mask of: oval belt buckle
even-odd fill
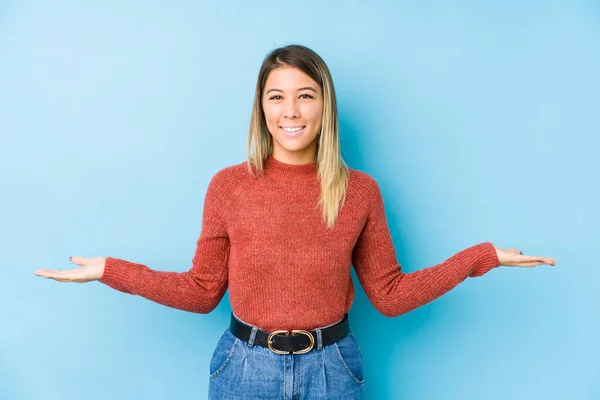
[[[273,347],[273,337],[278,334],[282,334],[289,335],[289,331],[285,330],[280,330],[272,332],[268,337],[267,344],[269,349],[275,353],[280,354],[289,354],[292,352],[278,350]],[[303,334],[309,337],[310,343],[309,347],[305,349],[293,352],[293,354],[302,354],[306,353],[310,351],[314,348],[314,343],[315,341],[313,335],[309,332],[305,330],[293,330],[291,334]]]
[[[276,335],[278,334],[282,334],[289,335],[289,331],[285,330],[276,330],[278,331],[273,331],[268,337],[267,342],[268,348],[273,352],[279,354],[288,354],[291,352],[278,350],[273,347],[273,342],[272,338]]]
[[[293,329],[292,334],[297,333],[303,334],[309,337],[310,343],[309,347],[305,349],[294,352],[292,353],[295,354],[303,354],[308,352],[312,350],[314,346],[314,342],[315,342],[313,335],[309,332],[305,330],[294,330]]]

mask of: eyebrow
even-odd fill
[[[306,86],[308,87],[303,87],[298,89],[297,91],[306,90],[311,90],[316,93],[318,94],[318,91],[314,88],[310,86]],[[277,91],[282,92],[282,90],[274,88],[273,89],[269,89],[265,94],[267,94],[273,91]]]

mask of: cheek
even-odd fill
[[[310,107],[312,108],[306,110],[304,114],[307,119],[311,121],[312,124],[316,125],[320,125],[322,118],[322,107]]]
[[[263,110],[267,124],[270,125],[277,125],[278,123],[279,118],[279,114],[277,110],[275,108],[271,107],[265,107],[267,108],[263,108]]]

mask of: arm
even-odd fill
[[[171,307],[187,311],[199,313],[208,313],[216,307],[226,291],[228,284],[228,260],[230,243],[221,214],[221,209],[225,195],[225,187],[220,181],[217,174],[212,179],[208,187],[204,202],[202,226],[190,270],[184,273],[156,271],[143,265],[107,256],[104,272],[99,281],[117,290],[134,295],[138,295],[155,302]]]
[[[481,243],[459,252],[440,264],[421,270],[405,274],[398,263],[386,219],[382,195],[376,181],[372,179],[371,196],[371,208],[365,225],[353,250],[353,264],[359,279],[368,297],[377,310],[389,317],[399,316],[432,301],[452,289],[468,277],[480,276],[500,265],[494,246],[488,242]]]

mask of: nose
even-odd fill
[[[288,101],[287,101],[285,106],[284,113],[284,117],[291,119],[300,117],[300,113],[296,103],[296,99],[292,99]]]

